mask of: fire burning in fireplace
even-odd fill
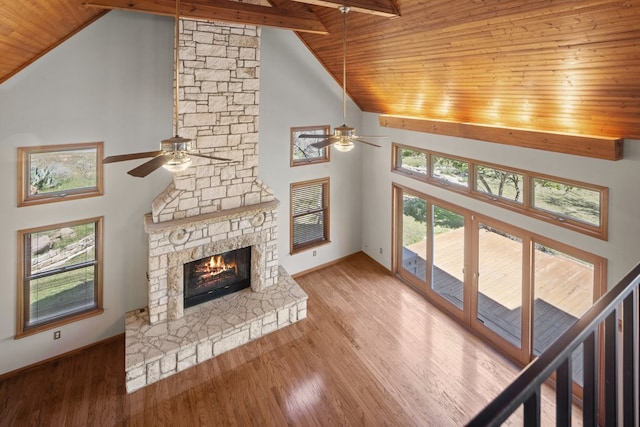
[[[207,285],[210,281],[220,280],[232,276],[238,276],[238,267],[235,261],[228,263],[226,263],[221,255],[211,256],[209,261],[200,264],[196,264],[195,271],[197,278],[196,288]]]
[[[218,254],[185,264],[184,269],[184,308],[194,305],[246,288],[250,286],[250,259],[251,251],[249,247]]]

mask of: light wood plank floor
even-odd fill
[[[296,279],[309,295],[307,319],[128,395],[124,385],[124,342],[119,339],[93,347],[76,355],[29,370],[0,382],[0,425],[9,426],[268,426],[462,426],[517,375],[517,368],[448,317],[442,314],[415,292],[389,275],[387,271],[363,254],[358,254],[337,264]],[[545,417],[553,413],[548,390],[543,397]],[[553,424],[548,417],[542,425]]]

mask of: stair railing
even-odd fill
[[[555,371],[556,403],[556,426],[570,426],[572,402],[572,353],[583,344],[584,379],[583,392],[583,426],[598,426],[601,421],[606,426],[639,426],[639,420],[639,356],[640,304],[639,299],[640,263],[614,287],[606,293],[573,325],[536,359],[528,365],[510,385],[468,423],[468,427],[485,426],[499,426],[522,406],[524,426],[541,426],[541,386]],[[604,351],[599,353],[600,340],[603,340]],[[603,401],[598,401],[601,392]],[[603,369],[601,377],[599,367]]]

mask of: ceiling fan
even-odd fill
[[[351,10],[349,6],[344,5],[339,7],[339,11],[343,14],[343,72],[342,87],[343,125],[334,128],[334,133],[329,135],[307,134],[300,135],[299,138],[311,138],[315,139],[322,138],[324,140],[311,144],[311,146],[320,149],[333,144],[336,149],[340,151],[345,152],[352,150],[354,146],[354,142],[359,142],[380,148],[380,145],[375,144],[362,139],[363,138],[386,138],[383,136],[357,136],[355,128],[346,125],[346,33],[346,15]]]
[[[178,172],[186,169],[191,165],[191,160],[190,156],[194,156],[214,160],[229,162],[233,160],[224,158],[200,154],[193,151],[190,139],[184,138],[178,135],[179,101],[179,81],[178,77],[179,67],[179,22],[180,0],[176,0],[175,29],[175,52],[174,77],[175,89],[174,122],[175,136],[161,141],[161,149],[157,151],[143,152],[121,155],[109,156],[104,159],[102,163],[111,163],[136,159],[152,157],[152,159],[133,169],[126,173],[136,177],[145,177],[162,166],[172,172]]]

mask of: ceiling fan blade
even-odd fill
[[[131,170],[126,173],[136,177],[145,177],[168,162],[172,156],[170,155],[162,155],[154,158]]]
[[[354,141],[359,142],[373,146],[380,148],[381,148],[381,146],[364,140],[357,138],[350,138],[351,141]]]
[[[336,142],[331,139],[325,139],[325,140],[314,143],[310,145],[313,146],[313,147],[319,149],[324,148]]]
[[[189,152],[188,155],[193,156],[209,159],[222,161],[229,162],[235,161],[231,159],[230,159],[212,156],[191,152]]]
[[[363,135],[353,135],[352,138],[356,138],[357,139],[361,138],[374,139],[380,139],[389,138],[386,136],[381,136]]]
[[[312,138],[316,139],[323,138],[329,138],[334,136],[335,135],[327,134],[302,134],[297,137],[299,138]]]
[[[119,155],[110,156],[103,159],[103,163],[110,163],[130,160],[151,157],[155,157],[163,153],[162,151],[153,151],[149,152],[144,152]]]

